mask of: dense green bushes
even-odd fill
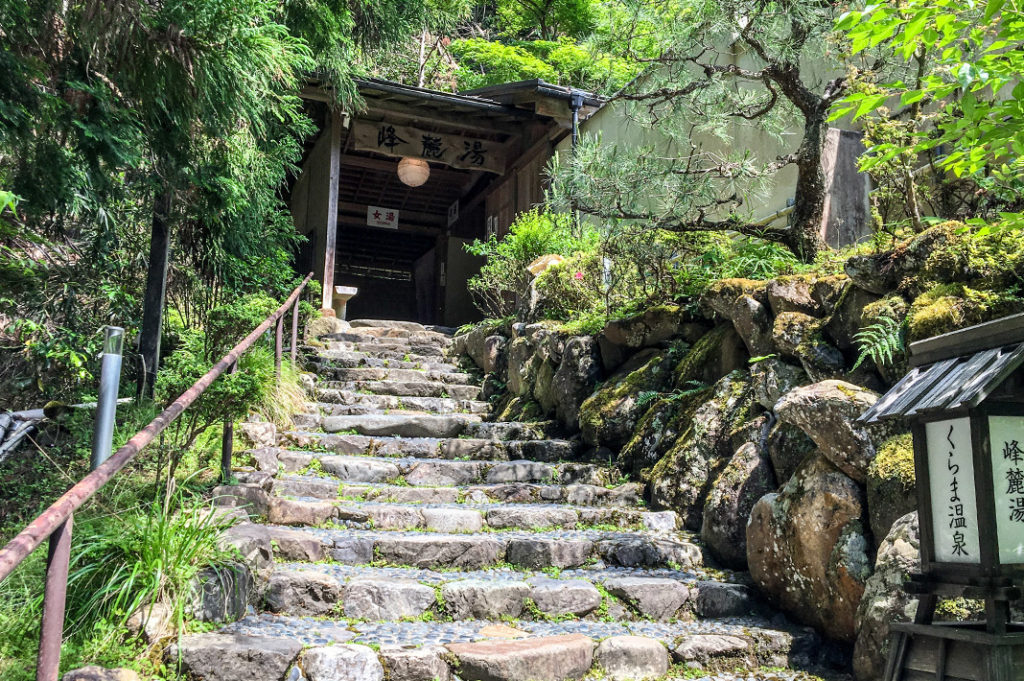
[[[569,328],[583,333],[601,328],[608,319],[629,315],[655,305],[673,303],[696,305],[700,293],[714,280],[727,277],[767,278],[804,269],[789,251],[779,245],[751,238],[730,238],[721,234],[692,235],[650,230],[627,223],[594,224],[586,220],[577,225],[569,214],[534,210],[519,217],[502,240],[476,241],[466,247],[470,252],[488,259],[478,275],[468,281],[478,308],[488,318],[550,319],[565,322]],[[535,279],[526,266],[541,255],[560,255],[565,260],[548,268]]]

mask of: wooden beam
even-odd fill
[[[334,316],[333,303],[334,274],[336,257],[338,201],[340,171],[342,119],[337,109],[332,109],[331,114],[330,162],[326,224],[325,260],[323,276],[322,301],[322,312]]]
[[[386,117],[390,120],[398,118],[408,120],[412,122],[452,128],[499,136],[506,136],[518,134],[518,130],[513,127],[514,132],[507,132],[507,128],[511,126],[519,127],[519,121],[477,116],[470,114],[458,115],[440,113],[435,111],[423,112],[411,111],[408,105],[400,104],[396,105],[375,100],[366,99],[367,110],[361,116],[376,112]]]
[[[446,226],[447,220],[447,215],[420,212],[408,210],[400,210],[399,219],[408,219],[414,222],[441,227]],[[339,202],[339,215],[349,215],[357,217],[365,217],[368,204],[349,202]]]
[[[399,224],[397,229],[391,230],[380,228],[371,228],[366,225],[365,216],[359,218],[346,214],[342,214],[337,217],[339,222],[344,225],[368,229],[379,229],[383,232],[404,232],[425,234],[433,236],[437,235],[441,230],[437,227],[426,225],[411,223]]]

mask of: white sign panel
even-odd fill
[[[1000,564],[1015,564],[1024,563],[1024,417],[1002,416],[990,416],[989,421],[997,536],[999,549]]]
[[[959,418],[925,424],[935,557],[936,562],[963,563],[977,563],[980,559],[980,548],[969,418]]]
[[[373,227],[389,229],[398,229],[398,224],[399,212],[398,210],[375,206],[367,206],[367,225]]]
[[[448,208],[447,215],[447,226],[450,227],[459,220],[459,200],[455,200]]]

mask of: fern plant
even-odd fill
[[[904,344],[905,326],[904,322],[888,316],[882,316],[873,324],[863,327],[853,336],[860,350],[858,357],[851,370],[857,370],[866,359],[870,358],[882,366],[892,363],[897,354],[904,352]]]
[[[669,393],[665,393],[652,390],[642,392],[638,394],[637,403],[638,407],[644,407],[659,399],[664,399],[669,402],[673,402],[706,390],[709,386],[703,382],[692,380],[685,383],[686,389],[677,389]]]

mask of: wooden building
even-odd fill
[[[360,293],[348,303],[348,316],[400,319],[452,326],[478,319],[465,285],[482,264],[463,249],[466,242],[495,233],[502,237],[516,215],[544,201],[545,169],[558,144],[572,134],[575,119],[584,120],[602,104],[592,95],[534,80],[519,82],[458,94],[445,93],[379,80],[359,81],[364,108],[357,112],[331,111],[325,90],[312,84],[302,92],[310,113],[319,126],[319,134],[308,144],[299,175],[290,192],[290,206],[297,231],[307,237],[296,263],[301,271],[314,271],[323,285],[322,308],[331,311],[334,286],[358,287]]]

